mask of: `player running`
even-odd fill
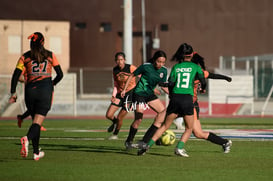
[[[128,112],[126,111],[131,108],[130,107],[132,100],[132,96],[133,90],[136,85],[136,78],[134,77],[128,86],[125,90],[125,95],[122,99],[121,94],[121,92],[124,90],[125,84],[128,78],[136,69],[135,65],[130,65],[125,63],[126,59],[125,60],[125,55],[123,52],[119,52],[115,54],[115,61],[117,65],[113,68],[113,72],[114,86],[111,101],[111,103],[106,113],[106,118],[112,121],[112,122],[111,126],[107,129],[108,132],[112,132],[114,130],[113,134],[107,139],[111,140],[115,140],[118,139],[118,134],[122,126],[123,120],[125,116],[126,116]],[[120,107],[121,109],[118,114],[116,118],[114,115],[115,113]]]
[[[134,120],[131,124],[129,134],[125,142],[125,146],[127,150],[137,147],[133,143],[134,138],[138,130],[138,128],[142,121],[143,117],[143,113],[147,105],[153,110],[157,113],[153,123],[148,130],[142,139],[150,139],[155,132],[161,125],[164,120],[165,114],[166,112],[165,107],[158,97],[156,96],[155,92],[155,88],[159,82],[165,82],[167,77],[167,69],[168,68],[164,67],[167,57],[164,51],[158,50],[160,51],[155,52],[153,56],[148,63],[145,63],[138,67],[130,76],[127,81],[124,89],[126,89],[129,85],[134,76],[142,75],[136,86],[133,93],[133,103],[135,106],[135,111],[134,109],[135,115]],[[121,93],[121,96],[124,97],[126,92],[123,90]],[[167,88],[162,90],[168,93]]]
[[[197,93],[198,95],[198,89],[200,84],[200,80],[195,80],[194,83],[194,94],[193,98],[194,108],[194,117],[193,134],[198,138],[207,140],[215,144],[221,145],[223,149],[224,153],[229,153],[232,145],[232,141],[230,140],[224,139],[221,137],[211,132],[205,131],[202,129],[200,120],[199,119],[199,107]],[[204,73],[205,78],[208,79],[222,79],[227,81],[230,82],[232,81],[232,78],[224,75],[219,74],[215,74],[207,71],[205,65],[204,58],[197,53],[194,53],[192,60],[195,63],[201,67]]]
[[[16,87],[20,76],[24,68],[26,69],[27,81],[25,87],[25,100],[26,106],[31,115],[33,121],[26,136],[22,137],[21,140],[22,147],[21,152],[22,157],[28,157],[28,151],[29,141],[32,141],[34,157],[33,158],[34,160],[38,160],[43,157],[44,157],[45,153],[39,150],[40,130],[42,124],[47,114],[51,107],[53,88],[63,77],[63,73],[59,63],[54,54],[54,53],[44,48],[44,39],[43,35],[39,32],[35,32],[27,38],[31,40],[30,45],[31,50],[26,52],[20,57],[18,61],[12,77],[10,94],[9,102],[14,103],[17,97],[16,94]],[[56,73],[56,77],[52,80],[52,69],[53,67]]]

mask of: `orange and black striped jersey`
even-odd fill
[[[136,69],[137,68],[133,65],[125,64],[125,66],[122,70],[117,66],[113,68],[113,73],[114,85],[117,89],[117,93],[118,93],[122,92],[125,86],[126,82],[128,78]],[[136,77],[133,77],[133,78],[129,84],[126,91],[127,92],[133,89],[136,85]]]
[[[196,102],[198,98],[197,97],[199,85],[200,81],[199,80],[195,80],[194,83],[194,89],[193,102]],[[205,70],[203,70],[205,80],[206,79],[207,79],[209,75],[209,72]]]
[[[52,72],[52,68],[58,65],[59,65],[59,63],[55,56],[53,52],[47,50],[48,52],[48,56],[43,62],[39,63],[38,61],[34,60],[31,59],[31,51],[29,51],[23,54],[19,59],[17,63],[16,68],[20,69],[22,72],[26,72],[23,74],[26,74],[25,79],[26,77],[26,83],[40,81],[47,78],[51,78]]]

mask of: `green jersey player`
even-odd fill
[[[125,142],[126,149],[130,149],[136,147],[136,144],[132,144],[134,138],[137,132],[139,126],[142,121],[143,115],[144,110],[148,108],[148,107],[155,111],[157,114],[152,125],[150,127],[142,139],[148,141],[153,135],[156,131],[161,125],[164,120],[165,114],[166,112],[165,107],[158,97],[154,94],[155,87],[161,82],[165,82],[167,75],[167,70],[164,66],[167,58],[165,52],[160,50],[155,52],[154,56],[150,59],[148,63],[145,63],[136,69],[133,73],[128,79],[126,83],[125,89],[129,83],[134,76],[142,75],[136,86],[133,93],[133,100],[132,107],[131,111],[135,111],[135,116],[134,120],[131,124],[129,134]],[[168,93],[168,91],[166,88],[162,90]],[[125,95],[125,92],[122,92],[121,95]]]

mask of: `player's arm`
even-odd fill
[[[53,85],[55,85],[59,82],[60,82],[63,77],[63,72],[60,66],[61,65],[56,65],[58,66],[54,66],[54,69],[56,73],[56,76],[53,81]]]
[[[122,99],[124,97],[126,92],[125,92],[129,85],[129,84],[135,75],[133,74],[131,74],[128,78],[125,84],[123,91],[122,90],[121,95]]]
[[[205,93],[206,87],[206,82],[204,77],[200,78],[199,79],[201,86],[201,93]]]
[[[201,91],[201,93],[205,93],[206,91],[206,83],[204,73],[200,67],[198,65],[197,74],[198,80],[200,81],[201,87],[200,93]]]
[[[17,102],[16,101],[17,97],[16,93],[16,89],[19,78],[21,76],[22,70],[18,68],[16,68],[13,73],[11,81],[11,85],[10,94],[9,103]]]
[[[230,82],[232,81],[232,78],[231,77],[220,74],[216,74],[209,72],[209,74],[208,78],[211,79],[222,79],[227,81]]]

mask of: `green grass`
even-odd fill
[[[106,130],[109,124],[108,120],[46,120],[44,124],[48,131],[42,132],[41,136],[40,145],[46,154],[44,158],[37,162],[32,160],[32,154],[30,154],[27,159],[20,158],[20,137],[24,136],[27,132],[30,124],[30,120],[26,120],[21,129],[17,128],[15,121],[0,120],[0,181],[13,180],[44,180],[49,181],[58,180],[62,181],[87,180],[157,180],[207,180],[211,181],[216,180],[244,180],[248,181],[257,180],[272,180],[273,174],[273,141],[256,141],[249,139],[233,139],[233,145],[230,154],[223,154],[220,146],[215,145],[203,140],[191,139],[188,141],[185,147],[190,156],[189,158],[176,157],[173,153],[175,145],[171,146],[153,146],[145,156],[136,156],[136,150],[126,152],[124,146],[124,141],[128,133],[127,131],[132,120],[124,120],[123,131],[119,135],[120,140],[110,141],[106,139],[110,134],[104,131],[100,132],[93,132],[90,130]],[[269,118],[205,118],[201,120],[204,129],[232,128],[241,129],[273,129],[273,120]],[[144,120],[139,129],[146,129],[151,124],[151,120]],[[75,132],[72,130],[89,130],[89,132]],[[138,132],[136,139],[139,139],[143,132]],[[30,146],[30,153],[33,147]]]

